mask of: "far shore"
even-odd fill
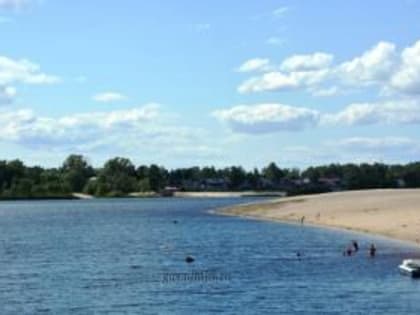
[[[399,240],[413,242],[420,246],[420,189],[380,189],[374,190],[350,191],[298,196],[272,200],[262,203],[242,205],[221,209],[221,214],[238,216],[300,224],[302,220],[305,224],[350,230],[379,235]]]
[[[0,198],[0,201],[12,201],[35,200],[89,200],[99,198],[165,198],[170,197],[187,198],[230,198],[253,197],[283,197],[287,194],[285,192],[271,191],[243,191],[239,192],[229,191],[222,191],[218,192],[208,191],[191,192],[187,191],[186,192],[178,191],[170,196],[166,196],[156,192],[135,192],[124,195],[116,195],[97,197],[93,195],[82,193],[74,193],[67,195],[59,196],[46,196],[24,197],[4,197]]]

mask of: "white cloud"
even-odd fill
[[[163,112],[161,106],[157,104],[148,104],[143,106],[124,110],[101,112],[81,113],[58,117],[39,115],[28,109],[14,110],[0,110],[0,142],[10,143],[21,146],[33,153],[44,151],[49,153],[53,152],[59,156],[76,152],[81,154],[96,155],[102,158],[111,156],[117,152],[122,155],[136,157],[140,156],[142,163],[146,161],[150,163],[165,159],[172,165],[199,163],[208,158],[214,161],[222,157],[225,152],[221,150],[219,141],[210,136],[205,129],[185,127],[170,114]]]
[[[314,89],[310,90],[313,96],[321,97],[325,97],[337,95],[340,93],[339,88],[336,86],[331,86],[333,87],[326,88],[322,88]]]
[[[333,114],[324,114],[322,117],[322,125],[366,125],[382,123],[389,124],[416,124],[420,123],[420,102],[416,100],[399,100],[397,101],[389,101],[381,103],[356,103],[348,106],[340,112]]]
[[[387,81],[391,74],[395,68],[397,60],[396,49],[394,44],[387,42],[379,42],[378,44],[364,53],[360,56],[339,65],[336,70],[339,78],[344,81],[353,84],[369,84]]]
[[[348,89],[372,87],[377,87],[381,95],[390,95],[397,92],[403,95],[411,95],[420,94],[420,40],[411,46],[404,49],[399,54],[394,43],[382,41],[358,56],[335,65],[333,63],[334,55],[323,52],[316,52],[312,54],[300,55],[293,55],[283,60],[279,66],[270,63],[270,67],[263,67],[258,70],[264,72],[258,76],[247,79],[237,88],[240,93],[254,92],[275,91],[289,90],[293,88],[306,90],[314,95],[331,96]],[[334,84],[335,88],[327,91],[322,86]]]
[[[150,104],[142,107],[125,110],[105,112],[98,112],[70,115],[57,118],[38,116],[31,110],[4,111],[0,111],[0,139],[4,141],[11,141],[30,146],[48,146],[53,144],[59,146],[73,144],[83,144],[105,136],[108,134],[123,133],[130,130],[140,130],[144,124],[155,119],[158,115],[159,106],[155,104]]]
[[[340,126],[358,126],[378,124],[400,125],[407,124],[420,124],[420,100],[410,99],[399,99],[401,100],[379,102],[377,103],[355,103],[349,105],[339,112],[334,113],[322,112],[304,107],[296,107],[282,104],[274,103],[250,105],[240,105],[225,109],[221,109],[213,112],[212,116],[216,117],[219,121],[225,122],[233,131],[241,133],[251,133],[258,134],[292,130],[296,131],[308,128],[325,127],[330,128]]]
[[[277,8],[272,12],[273,16],[278,18],[282,17],[289,11],[289,7],[284,6],[282,7]]]
[[[266,73],[261,76],[251,78],[242,83],[238,88],[239,93],[244,93],[268,91],[275,91],[288,90],[302,87],[307,88],[315,85],[325,80],[329,74],[329,70],[323,70],[293,72],[289,73],[276,72],[270,72]]]
[[[213,116],[219,120],[225,122],[235,131],[243,133],[268,133],[286,130],[290,131],[294,131],[312,127],[318,123],[319,118],[319,114],[317,111],[306,108],[298,107],[293,107],[288,105],[278,104],[258,104],[256,105],[241,105],[233,107],[229,109],[219,110],[213,112]]]
[[[395,89],[399,91],[411,94],[420,94],[420,41],[418,41],[412,46],[404,49],[401,56],[402,62],[398,69],[394,74],[391,79],[390,86]]]
[[[406,149],[410,149],[415,146],[419,146],[419,141],[416,141],[410,138],[404,137],[349,137],[351,138],[346,138],[328,142],[327,144],[333,146],[351,150],[353,151],[378,150],[389,150]]]
[[[126,96],[117,92],[105,92],[94,95],[92,98],[94,101],[99,102],[107,103],[112,102],[121,101],[126,99]]]
[[[263,58],[256,58],[245,61],[237,70],[239,72],[245,72],[260,71],[264,71],[270,66],[270,62],[269,59]]]
[[[0,106],[3,105],[7,105],[11,103],[15,96],[16,96],[17,92],[15,88],[10,86],[0,86]]]
[[[59,78],[55,76],[44,73],[40,71],[40,66],[25,59],[19,60],[14,60],[4,56],[0,56],[0,85],[6,85],[15,83],[38,84],[51,84],[59,82]]]
[[[300,71],[310,71],[315,70],[324,69],[329,67],[333,61],[334,57],[333,55],[321,52],[316,52],[316,53],[304,55],[294,55],[285,59],[281,64],[280,69],[287,72]]]

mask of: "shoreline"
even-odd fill
[[[68,195],[58,196],[16,197],[0,198],[0,201],[16,201],[59,200],[82,200],[103,199],[114,198],[112,199],[127,198],[135,199],[156,198],[192,198],[190,199],[199,198],[240,198],[253,197],[276,198],[286,196],[285,192],[269,191],[258,192],[254,191],[240,191],[242,192],[226,191],[217,192],[207,191],[193,192],[187,191],[189,192],[175,192],[173,196],[165,196],[159,193],[153,192],[147,192],[143,193],[135,192],[124,195],[112,196],[96,196],[83,193],[73,193]]]
[[[260,203],[251,203],[219,209],[214,212],[217,214],[252,219],[296,225],[301,225],[300,221],[304,216],[304,225],[319,228],[324,228],[364,234],[404,243],[418,248],[420,244],[420,189],[379,189],[375,190],[350,191],[297,196],[271,200]]]

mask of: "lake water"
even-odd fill
[[[77,201],[0,202],[0,314],[235,314],[420,314],[420,282],[400,275],[396,269],[402,258],[420,254],[413,247],[379,238],[338,231],[212,215],[207,210],[250,200],[244,199],[125,199]],[[355,257],[342,257],[342,251],[349,240],[358,238],[362,249]],[[374,260],[367,257],[367,247],[372,240],[378,246],[378,255]],[[191,265],[184,262],[187,254],[197,259]],[[300,250],[304,256],[299,260],[295,255]]]

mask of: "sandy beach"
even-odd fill
[[[225,198],[248,197],[282,197],[286,194],[283,192],[261,192],[249,191],[235,192],[231,191],[215,192],[206,191],[198,192],[180,192],[175,192],[175,197],[196,198]]]
[[[420,245],[420,189],[383,189],[379,190],[372,190],[340,192],[282,198],[263,203],[246,205],[222,209],[221,213],[229,215],[236,215],[255,218],[299,223],[303,216],[306,224],[339,228],[377,234],[400,240],[414,242]]]

